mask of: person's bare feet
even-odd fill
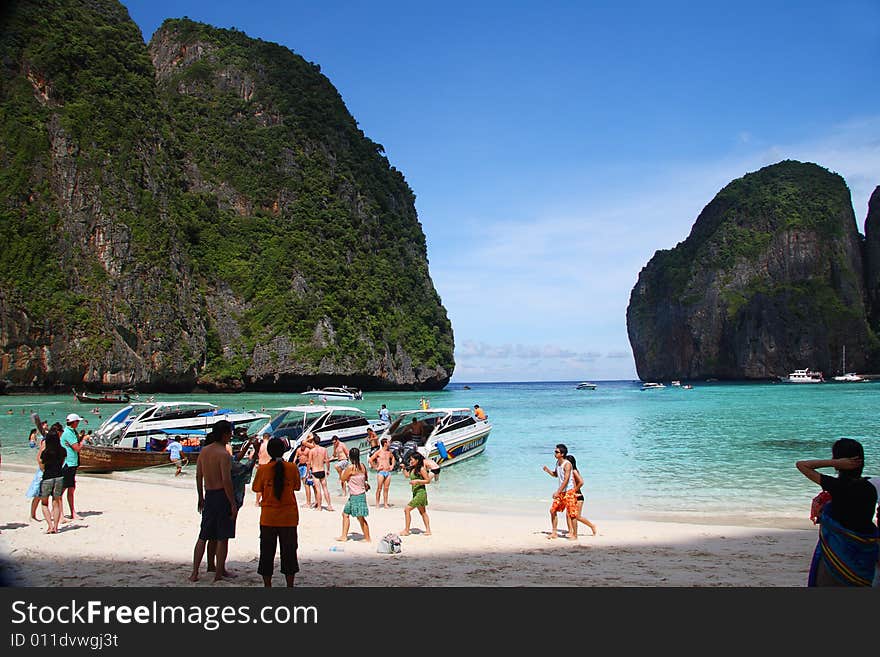
[[[188,577],[188,581],[195,582],[199,580],[198,572],[194,572]]]
[[[63,518],[62,516],[61,522],[62,524],[66,524],[72,521],[72,519],[65,516]]]
[[[326,510],[332,512],[336,510],[332,507],[327,507]]]
[[[546,537],[549,539],[554,539],[558,538],[558,535],[554,533],[552,533]]]
[[[427,532],[423,532],[423,535],[429,536],[433,534],[429,531],[425,531]]]
[[[341,537],[336,537],[336,541],[344,542],[348,540],[347,536],[339,536]]]
[[[399,533],[400,536],[403,536],[410,535],[410,532],[404,530]]]
[[[577,540],[579,536],[575,535],[568,535],[564,537],[568,540]]]

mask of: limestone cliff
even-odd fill
[[[869,202],[867,215],[864,228],[865,232],[865,272],[868,314],[871,325],[875,332],[880,332],[880,186],[877,186],[871,196]]]
[[[144,390],[237,389],[289,390],[342,382],[370,389],[428,389],[444,387],[454,370],[452,328],[429,275],[424,235],[414,209],[414,194],[377,145],[362,134],[329,80],[313,65],[282,46],[185,20],[168,20],[147,46],[123,6],[112,0],[41,0],[8,2],[0,11],[0,118],[0,237],[6,247],[0,254],[0,377],[15,389],[112,388],[130,384]]]
[[[847,369],[864,371],[878,345],[866,318],[861,236],[857,229],[848,188],[840,176],[814,164],[786,160],[729,183],[700,213],[688,238],[670,250],[658,251],[642,271],[632,292],[627,313],[627,325],[638,373],[641,379],[764,379],[782,376],[795,369],[810,367],[828,375],[840,372],[842,352],[846,348]]]

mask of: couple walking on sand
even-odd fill
[[[555,447],[556,466],[553,470],[543,465],[543,471],[558,480],[558,487],[554,494],[550,510],[552,530],[548,538],[553,539],[558,538],[557,527],[557,514],[565,511],[568,530],[566,539],[574,540],[578,539],[578,521],[590,527],[593,535],[597,535],[597,526],[582,515],[584,500],[582,492],[584,481],[578,470],[575,456],[568,454],[567,445],[559,444]]]

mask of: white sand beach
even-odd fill
[[[433,535],[417,533],[403,537],[400,555],[377,554],[376,541],[386,533],[402,531],[404,499],[392,499],[393,509],[370,508],[369,520],[374,543],[355,540],[336,542],[341,526],[341,498],[335,497],[335,512],[306,509],[300,491],[299,557],[300,569],[296,585],[313,587],[426,586],[478,586],[501,587],[542,586],[657,587],[729,586],[804,587],[817,532],[806,518],[801,528],[791,528],[790,519],[773,528],[593,518],[600,531],[594,538],[586,527],[578,540],[548,540],[549,516],[543,509],[529,509],[520,514],[490,512],[492,500],[478,499],[483,508],[470,512],[444,510],[442,503],[428,505]],[[76,497],[77,509],[86,519],[66,524],[57,535],[45,535],[45,523],[29,521],[29,501],[23,497],[33,473],[5,463],[0,472],[0,553],[9,566],[15,586],[160,586],[167,587],[262,586],[257,572],[259,511],[250,492],[238,517],[237,537],[230,542],[228,566],[238,577],[216,583],[203,570],[200,582],[187,581],[199,526],[193,478],[168,484],[79,476]],[[276,557],[275,586],[284,586]],[[412,516],[416,532],[422,527],[418,514]],[[352,518],[352,533],[360,530]]]

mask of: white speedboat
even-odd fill
[[[144,410],[153,406],[153,402],[134,402],[127,405],[110,415],[93,433],[93,442],[102,445],[111,445],[118,441],[127,427],[132,421],[136,417],[141,414]]]
[[[303,405],[269,409],[273,413],[270,420],[259,430],[258,434],[269,433],[274,437],[286,438],[292,448],[296,448],[310,433],[315,435],[318,443],[325,447],[330,445],[332,437],[336,436],[348,447],[357,447],[362,450],[367,447],[367,429],[371,427],[379,434],[387,428],[388,423],[380,420],[369,421],[364,411],[353,407],[317,405]]]
[[[396,413],[393,421],[379,437],[390,439],[389,447],[404,463],[410,450],[416,449],[425,456],[435,461],[441,468],[467,459],[482,453],[485,449],[492,426],[487,419],[481,420],[475,419],[470,408],[438,408],[422,410],[407,410]]]
[[[581,390],[594,390],[598,387],[595,383],[585,382],[580,382],[576,387],[576,389]]]
[[[645,391],[646,390],[650,390],[665,389],[665,384],[657,382],[646,382],[641,385],[641,390]]]
[[[862,377],[855,373],[847,373],[842,375],[833,377],[833,380],[839,382],[863,382],[867,380],[866,378]]]
[[[812,371],[808,369],[798,369],[791,373],[786,377],[782,377],[782,381],[788,383],[822,383],[824,379],[821,372]]]
[[[339,387],[327,387],[319,389],[310,389],[299,394],[325,399],[329,399],[334,398],[338,399],[359,400],[363,399],[363,394],[361,390],[344,386]]]
[[[161,401],[148,404],[133,404],[125,408],[131,408],[127,416],[123,415],[126,409],[122,409],[99,427],[97,437],[101,432],[108,433],[118,432],[119,438],[114,445],[131,448],[143,447],[150,438],[166,438],[172,435],[204,435],[211,430],[217,421],[226,420],[232,423],[235,429],[245,428],[256,421],[270,418],[269,414],[248,410],[239,411],[225,408],[206,402],[184,401]],[[133,411],[144,406],[147,408],[135,414]]]

